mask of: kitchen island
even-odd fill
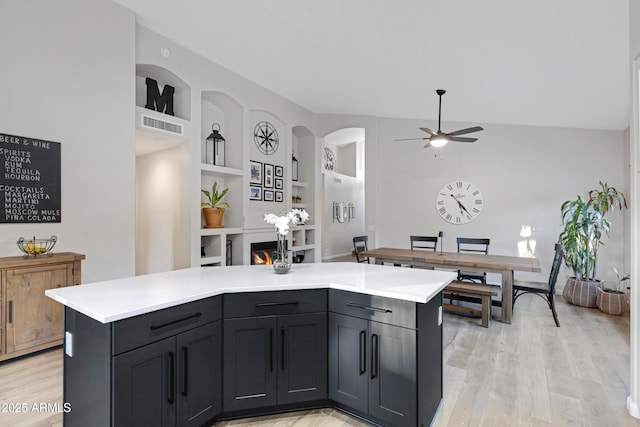
[[[309,408],[336,407],[377,424],[393,426],[429,426],[442,399],[442,289],[455,277],[455,273],[351,263],[295,264],[289,274],[276,276],[270,266],[240,266],[185,269],[46,291],[46,295],[65,305],[64,400],[71,405],[71,412],[64,414],[65,426],[210,425],[217,420]]]

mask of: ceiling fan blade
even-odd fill
[[[427,148],[431,146],[431,142],[429,142],[423,146],[423,148]]]
[[[483,129],[483,128],[479,126],[475,126],[477,127],[474,127],[463,129],[448,133],[449,136],[456,136],[484,130]]]
[[[471,143],[477,141],[477,138],[461,137],[450,137],[451,142],[452,141],[459,142],[464,142]]]
[[[428,128],[424,127],[420,127],[419,129],[423,131],[432,135],[437,135],[437,133]]]
[[[393,141],[404,141],[421,140],[428,140],[431,138],[429,137],[424,137],[422,138],[412,138],[396,139]]]

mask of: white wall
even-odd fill
[[[19,236],[48,237],[53,234],[59,236],[54,251],[72,251],[86,254],[82,272],[82,281],[87,282],[134,275],[134,125],[135,15],[130,11],[108,1],[59,0],[54,2],[33,0],[7,1],[0,2],[0,48],[3,65],[0,69],[0,132],[61,142],[61,199],[62,221],[58,224],[0,224],[0,256],[20,255],[14,243]]]
[[[588,190],[597,187],[600,179],[628,194],[624,174],[625,157],[623,132],[567,129],[481,124],[486,130],[473,134],[480,139],[474,144],[450,143],[444,148],[440,159],[435,148],[423,149],[422,141],[395,142],[394,139],[421,135],[418,126],[432,127],[433,123],[423,121],[392,119],[379,119],[378,206],[378,246],[409,246],[409,234],[437,235],[438,231],[445,231],[444,251],[456,251],[455,237],[491,237],[490,254],[518,255],[518,245],[523,239],[520,235],[523,226],[531,226],[543,274],[517,275],[546,281],[553,256],[553,245],[557,240],[561,225],[560,206],[566,199],[573,199],[579,194],[586,198]],[[436,194],[444,184],[458,179],[469,181],[480,187],[484,197],[484,209],[477,219],[466,225],[452,225],[440,218],[435,207]],[[610,218],[613,223],[611,235],[599,253],[599,276],[606,279],[613,278],[612,265],[623,269],[624,223],[620,212],[613,212]],[[473,125],[466,123],[444,123],[442,128],[455,130]],[[562,275],[558,287],[564,286]]]

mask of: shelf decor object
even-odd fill
[[[212,132],[206,139],[205,143],[206,159],[206,163],[218,166],[225,166],[225,138],[220,133],[220,125],[217,123],[212,123]]]
[[[46,254],[50,256],[54,254],[51,251],[55,244],[57,240],[57,236],[53,235],[48,239],[36,239],[35,235],[33,238],[34,239],[26,240],[21,236],[16,242],[19,249],[25,254],[24,257],[27,258],[31,255],[36,256]]]
[[[298,181],[298,161],[294,154],[292,154],[292,181]]]

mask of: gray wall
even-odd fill
[[[134,187],[135,183],[134,124],[135,17],[132,12],[111,2],[103,1],[64,0],[55,2],[31,0],[11,1],[1,0],[0,50],[3,64],[0,68],[0,132],[61,142],[62,191],[61,200],[62,222],[58,224],[0,224],[0,256],[19,255],[15,242],[19,236],[49,237],[54,234],[59,237],[54,251],[72,251],[87,254],[82,276],[84,282],[134,275]]]

